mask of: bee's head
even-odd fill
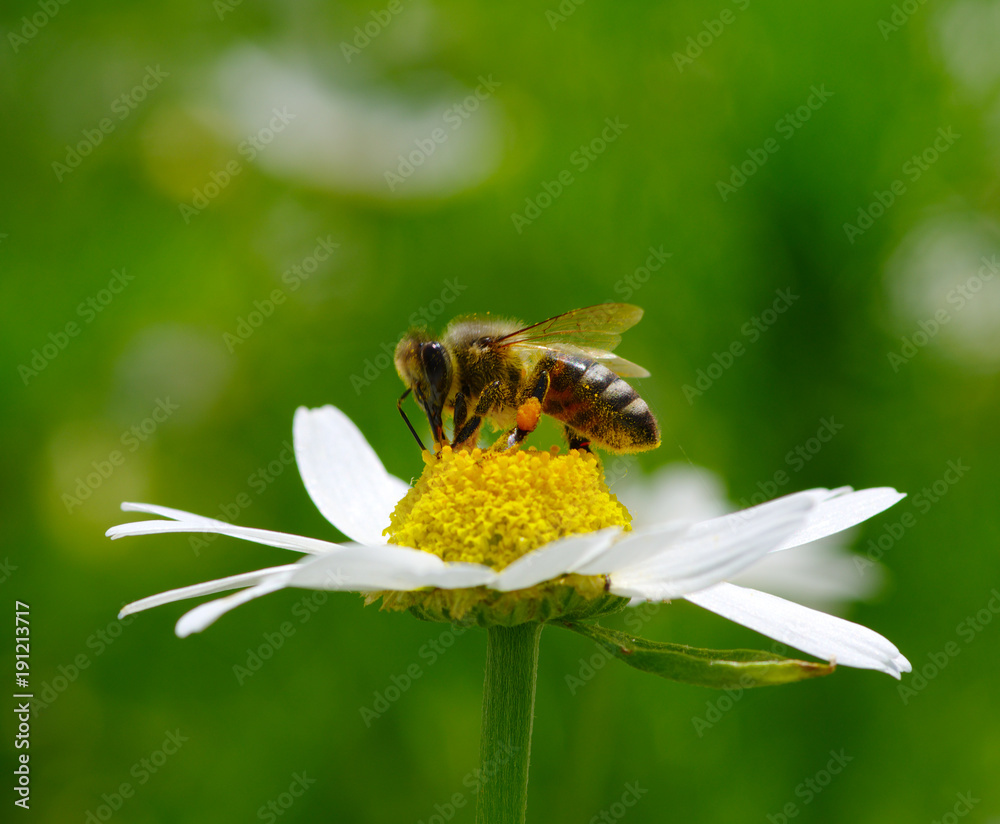
[[[441,342],[431,339],[425,332],[413,331],[403,337],[396,348],[394,358],[397,371],[409,391],[412,390],[418,403],[427,415],[436,444],[444,443],[442,413],[452,382],[452,364],[450,355]]]

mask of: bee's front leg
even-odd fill
[[[476,446],[483,419],[503,398],[503,384],[499,379],[487,385],[480,396],[473,414],[469,419],[465,420],[467,412],[467,402],[462,392],[456,397],[455,412],[455,436],[452,445],[453,449],[471,449]],[[459,398],[461,398],[461,411],[459,407]]]
[[[536,429],[541,416],[545,397],[549,389],[551,381],[548,371],[540,367],[534,376],[534,384],[528,396],[518,405],[517,414],[517,422],[514,429],[507,435],[504,446],[499,446],[504,441],[498,441],[498,448],[505,450],[510,450],[521,444],[527,436]]]

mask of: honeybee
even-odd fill
[[[476,447],[484,420],[507,432],[492,447],[502,451],[518,446],[537,426],[542,413],[562,422],[570,448],[588,450],[592,443],[612,452],[632,452],[652,449],[660,445],[659,427],[650,409],[623,377],[648,377],[646,369],[610,353],[620,343],[621,333],[639,322],[644,310],[629,304],[607,303],[570,311],[526,327],[515,321],[473,316],[454,319],[439,340],[422,330],[410,330],[397,345],[393,359],[406,388],[396,405],[422,449],[422,443],[401,406],[411,391],[428,418],[437,451],[448,442],[442,420],[446,412],[453,417],[452,447],[460,450]]]

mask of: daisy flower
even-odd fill
[[[302,554],[301,560],[164,592],[127,605],[122,616],[172,602],[235,590],[233,594],[201,604],[181,617],[175,629],[180,637],[204,630],[224,614],[249,601],[287,587],[360,592],[386,609],[407,609],[422,618],[472,625],[512,627],[527,623],[552,622],[586,633],[594,627],[579,622],[641,603],[682,598],[787,645],[837,665],[878,670],[899,678],[911,665],[893,644],[873,630],[766,593],[727,582],[765,558],[838,533],[879,513],[905,497],[892,489],[815,489],[788,495],[739,512],[698,521],[669,520],[633,529],[629,513],[606,488],[597,458],[589,453],[444,451],[436,457],[425,453],[425,472],[412,488],[388,472],[356,426],[336,407],[297,410],[293,424],[296,460],[307,491],[322,514],[352,542],[342,543],[241,526],[153,504],[124,503],[122,509],[161,517],[114,526],[106,533],[110,538],[165,533],[217,533]],[[666,654],[691,648],[653,644],[599,628],[588,633],[635,667],[645,654]],[[760,663],[771,667],[764,684],[828,673],[832,667],[796,662],[779,675],[774,658],[761,653]],[[745,674],[755,661],[724,656],[710,664],[728,663]],[[731,682],[693,678],[680,678],[721,687]],[[657,672],[657,664],[639,667]]]
[[[830,674],[837,664],[883,671],[897,678],[911,666],[891,642],[868,628],[729,581],[766,557],[830,536],[874,516],[904,497],[892,489],[818,489],[792,494],[739,512],[700,520],[664,520],[634,529],[628,511],[608,490],[598,458],[587,451],[455,451],[445,446],[437,456],[424,452],[424,471],[412,487],[388,473],[355,425],[338,408],[298,409],[293,423],[296,460],[307,491],[323,515],[352,542],[341,543],[236,525],[161,506],[127,503],[121,508],[161,517],[112,527],[110,538],[161,533],[217,533],[303,554],[300,561],[235,575],[150,596],[124,607],[122,616],[175,601],[236,590],[232,594],[200,604],[180,618],[176,630],[181,637],[203,630],[229,611],[256,598],[289,587],[360,592],[387,610],[408,610],[419,618],[488,628],[480,753],[481,773],[490,777],[478,786],[476,820],[482,824],[524,821],[540,632],[547,622],[582,634],[631,667],[675,680],[719,688],[774,685]],[[638,603],[682,598],[826,661],[809,662],[751,650],[714,651],[643,639],[604,627],[594,620]]]

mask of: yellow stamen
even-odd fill
[[[469,562],[487,565],[499,571],[524,554],[570,534],[591,532],[614,525],[630,530],[631,515],[608,490],[599,460],[592,453],[573,450],[566,454],[528,449],[509,452],[455,451],[446,446],[437,457],[426,452],[423,475],[396,507],[386,532],[391,543],[431,552],[449,562]],[[384,609],[413,609],[423,616],[438,620],[463,620],[483,624],[542,620],[578,609],[583,601],[618,602],[604,593],[604,578],[571,575],[510,594],[483,589],[374,593],[369,600],[382,596]]]

